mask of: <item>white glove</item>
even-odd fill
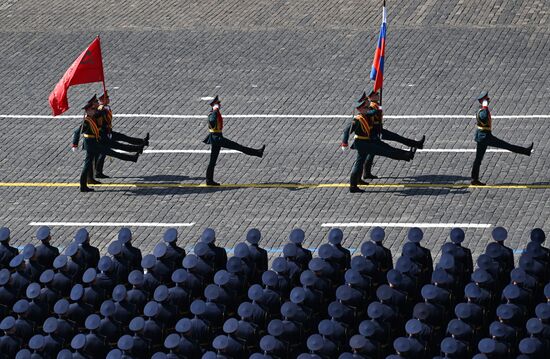
[[[347,146],[341,146],[341,149],[344,153],[348,151],[349,149],[349,147]]]
[[[77,148],[78,147],[71,147],[72,152],[76,152]]]

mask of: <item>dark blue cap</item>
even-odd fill
[[[502,227],[495,227],[492,232],[492,236],[495,241],[500,242],[506,240],[508,234],[506,229]]]
[[[123,355],[122,351],[120,349],[116,348],[111,350],[107,353],[107,355],[106,359],[121,359]]]
[[[2,227],[1,229],[0,227],[0,242],[3,242],[9,239],[11,234],[10,229],[6,227]]]
[[[258,229],[254,228],[253,228],[249,230],[246,236],[246,241],[250,243],[251,244],[258,244],[261,238],[261,233]]]
[[[493,278],[489,272],[485,270],[481,269],[477,269],[472,273],[471,277],[472,281],[479,284],[485,284],[489,283],[493,281]]]
[[[432,300],[436,299],[439,293],[436,286],[435,286],[431,284],[427,284],[422,287],[421,292],[422,297],[426,300]]]
[[[432,284],[439,285],[450,285],[454,283],[454,278],[447,273],[444,269],[439,268],[434,271],[433,271],[431,279]]]
[[[160,303],[161,303],[167,300],[169,296],[169,290],[167,286],[165,285],[160,285],[155,289],[154,293],[154,297],[153,295],[154,300]]]
[[[23,262],[24,264],[24,256],[21,254],[17,255],[11,259],[9,264],[10,268],[15,268],[19,267]]]
[[[23,249],[21,253],[23,256],[25,260],[27,260],[31,258],[35,255],[36,251],[36,249],[34,245],[30,244],[26,244]]]
[[[343,317],[346,313],[346,309],[347,307],[342,303],[338,301],[334,301],[329,304],[328,309],[328,313],[330,317],[335,319],[338,320],[342,319]]]
[[[126,297],[127,295],[127,291],[124,285],[120,284],[119,284],[114,287],[112,295],[113,300],[117,302],[123,301]]]
[[[39,279],[40,283],[44,284],[48,284],[52,282],[54,278],[55,274],[53,270],[49,269],[48,269],[43,272],[40,275]]]
[[[464,231],[460,228],[453,228],[450,233],[450,238],[452,242],[458,244],[458,243],[462,243],[464,241],[465,235]]]
[[[440,345],[441,349],[441,351],[445,354],[456,354],[460,347],[458,342],[456,339],[452,338],[444,338]]]
[[[72,242],[65,248],[64,253],[65,255],[71,257],[78,253],[79,245],[77,244],[78,243]]]
[[[97,277],[97,273],[95,269],[93,268],[88,268],[83,274],[82,278],[83,282],[84,283],[88,284],[93,282],[96,278]]]
[[[248,302],[244,302],[239,305],[237,312],[238,315],[243,319],[251,318],[253,314],[254,310],[253,304]]]
[[[132,336],[128,335],[122,335],[124,336],[120,337],[117,343],[118,348],[124,351],[127,351],[132,349],[133,347],[133,340]]]
[[[293,243],[287,243],[283,248],[283,254],[285,258],[293,258],[297,256],[298,252],[298,247]]]
[[[150,269],[154,267],[157,261],[156,257],[155,256],[151,254],[147,254],[142,258],[141,265],[144,269]],[[188,256],[187,256],[183,259],[185,260]]]
[[[343,237],[343,233],[341,229],[337,228],[334,228],[330,230],[328,236],[329,243],[333,244],[333,245],[342,243]]]
[[[316,272],[322,271],[325,267],[325,263],[326,264],[321,258],[314,258],[310,260],[308,264],[308,267],[311,271]]]
[[[0,270],[0,286],[3,286],[8,283],[11,276],[9,269],[5,268],[4,268]]]
[[[345,272],[345,276],[344,278],[346,283],[352,285],[362,285],[365,281],[365,280],[357,270],[353,269],[349,269]],[[310,273],[314,275],[312,272],[308,272]]]
[[[409,320],[408,320],[405,326],[406,333],[410,335],[416,335],[420,333],[421,332],[423,328],[423,324],[417,319],[411,319]]]
[[[122,251],[122,246],[121,242],[115,241],[114,241],[108,245],[108,253],[113,256],[119,255]]]
[[[172,273],[171,278],[172,282],[176,283],[177,284],[182,283],[186,281],[189,275],[187,271],[181,268],[177,269]]]
[[[502,304],[497,307],[496,313],[498,317],[504,320],[510,320],[514,317],[516,313],[515,306],[511,304]]]
[[[393,346],[397,353],[407,353],[411,351],[411,345],[408,339],[403,337],[398,337],[400,338],[395,339],[393,343]]]
[[[170,350],[176,348],[179,344],[180,340],[180,336],[177,334],[173,333],[169,335],[168,335],[164,341],[164,346],[165,348]]]
[[[477,97],[476,100],[480,101],[480,102],[489,96],[487,91],[485,91],[481,92]]]
[[[206,301],[214,302],[220,298],[222,294],[222,289],[216,285],[214,284],[209,284],[204,290],[204,297],[208,300]]]
[[[83,334],[76,334],[71,341],[71,348],[75,350],[79,350],[84,348],[86,344],[86,336]]]
[[[56,257],[55,258],[53,262],[53,267],[56,269],[62,268],[66,266],[68,261],[69,261],[66,255],[62,254],[61,254]]]
[[[550,283],[549,283],[545,285],[544,290],[544,296],[548,299],[550,299]]]
[[[318,250],[318,254],[321,259],[328,260],[336,256],[338,250],[333,247],[332,245],[328,244],[324,244],[320,246]]]
[[[300,304],[304,302],[306,298],[306,293],[303,287],[296,287],[291,290],[290,295],[290,299],[293,303],[298,304]]]
[[[273,288],[277,286],[278,284],[278,277],[277,273],[272,270],[267,270],[269,271],[265,271],[262,275],[262,283],[267,286]]]
[[[135,317],[130,321],[129,325],[129,329],[133,332],[139,332],[143,330],[145,326],[145,320],[143,317],[137,316],[139,317]]]
[[[156,258],[161,258],[165,256],[167,251],[167,247],[165,243],[159,243],[154,247],[153,254]]]
[[[82,297],[84,294],[84,288],[81,283],[80,285],[79,283],[73,286],[70,293],[70,299],[73,301],[79,301]]]
[[[128,282],[133,285],[136,286],[142,285],[144,280],[144,275],[142,271],[138,270],[134,270],[128,274]]]
[[[32,283],[28,285],[26,289],[26,297],[30,300],[37,298],[40,294],[41,289],[40,284],[36,283]]]
[[[442,254],[441,256],[438,264],[440,268],[442,268],[446,270],[450,270],[455,268],[455,261],[454,257],[450,254]]]
[[[35,350],[39,350],[43,348],[45,344],[45,340],[43,335],[37,334],[30,338],[28,345],[30,349]]]
[[[495,321],[490,324],[489,328],[489,332],[491,336],[496,338],[501,339],[506,335],[508,326],[498,321]]]
[[[240,243],[236,245],[234,249],[234,255],[239,258],[246,258],[250,256],[250,251],[248,245],[244,243]]]
[[[460,303],[455,306],[455,310],[454,311],[456,316],[460,319],[467,320],[472,317],[473,313],[471,306],[467,303]]]
[[[237,273],[242,271],[243,269],[243,263],[241,259],[236,257],[231,257],[227,262],[226,268],[228,272],[233,273]]]
[[[256,301],[260,300],[263,296],[263,288],[258,284],[253,284],[248,290],[248,296],[250,300]]]
[[[216,272],[214,276],[214,284],[218,285],[219,286],[224,286],[228,284],[231,278],[230,274],[226,271],[227,270],[222,269]]]
[[[379,302],[373,302],[369,304],[367,311],[368,316],[373,319],[377,319],[381,317],[384,313],[384,306]]]
[[[43,226],[39,228],[36,233],[36,236],[38,240],[43,241],[49,238],[51,234],[51,231],[49,227],[47,226]]]
[[[501,257],[504,253],[502,246],[498,243],[497,242],[493,242],[488,244],[486,250],[486,254],[493,259],[497,259]]]
[[[145,305],[144,310],[144,314],[149,317],[155,317],[159,314],[160,310],[160,304],[154,301],[150,301]]]
[[[420,302],[415,305],[413,309],[413,317],[422,321],[425,321],[430,318],[431,314],[431,309],[428,304],[424,302]]]
[[[227,335],[217,335],[219,336],[215,337],[212,343],[213,348],[217,350],[226,350],[229,346],[230,345],[229,338]]]
[[[413,264],[411,259],[410,258],[405,256],[402,256],[397,260],[395,268],[397,270],[401,273],[409,273],[413,267]]]
[[[384,240],[385,236],[385,232],[383,228],[379,227],[374,227],[371,231],[370,236],[371,240],[375,242],[381,242]]]
[[[113,265],[113,263],[110,257],[106,256],[102,256],[104,257],[101,257],[98,263],[98,269],[103,272],[106,272],[111,270]]]
[[[542,320],[549,320],[550,318],[550,303],[541,303],[536,306],[535,311],[537,317]]]
[[[260,347],[263,351],[268,353],[274,351],[277,347],[277,339],[271,335],[264,335],[260,341]]]
[[[168,357],[168,355],[166,353],[162,352],[158,352],[154,353],[151,357],[151,359],[167,359]]]
[[[91,330],[95,330],[100,327],[101,319],[98,314],[92,314],[88,316],[85,321],[85,325],[86,329]]]
[[[528,274],[521,268],[514,268],[510,273],[510,277],[511,281],[520,284],[526,283]]]
[[[333,321],[327,319],[323,319],[318,325],[318,333],[326,337],[331,337],[335,332],[335,325]]]
[[[73,353],[68,349],[61,349],[58,354],[56,359],[72,359],[73,357]]]
[[[417,244],[413,242],[408,242],[403,245],[402,252],[402,256],[408,257],[414,260],[418,260],[422,253]]]
[[[236,332],[238,330],[239,324],[238,320],[234,318],[228,318],[223,325],[223,331],[227,334],[232,334]]]
[[[206,304],[203,300],[197,299],[191,303],[190,308],[191,313],[198,316],[203,315],[206,311]]]
[[[77,230],[77,231],[74,238],[74,242],[78,244],[82,244],[88,241],[89,239],[89,234],[86,228],[81,228]]]
[[[525,338],[520,341],[519,346],[520,353],[532,355],[537,353],[537,352],[541,350],[542,346],[542,344],[539,339],[535,338]]]
[[[29,307],[29,302],[25,299],[21,299],[14,303],[13,308],[14,313],[19,314],[25,313],[28,311]]]
[[[16,322],[15,318],[11,316],[6,316],[0,323],[0,330],[4,330],[4,331],[12,329],[15,326]]]
[[[203,258],[204,257],[210,256],[210,257],[214,255],[208,244],[204,242],[197,242],[194,247],[194,254],[199,257]]]
[[[281,307],[280,311],[283,317],[291,319],[295,316],[298,311],[298,307],[295,303],[289,302],[285,302]]]
[[[304,240],[305,236],[305,232],[302,229],[296,228],[297,229],[293,229],[290,234],[289,237],[290,242],[294,243],[295,244],[302,244]]]
[[[275,258],[272,264],[272,270],[278,273],[286,273],[288,270],[288,264],[286,259],[281,257],[277,257],[279,258]]]
[[[183,267],[187,269],[194,269],[198,263],[198,258],[196,255],[192,254],[188,254],[183,260],[182,263]]]
[[[380,286],[379,286],[376,291],[377,298],[381,301],[387,301],[391,299],[393,294],[393,292],[391,288],[388,285],[384,284]]]
[[[527,332],[532,335],[536,335],[542,333],[544,330],[545,326],[539,318],[531,318],[527,321],[526,326]]]
[[[531,240],[532,241],[541,244],[545,241],[546,238],[545,233],[541,228],[534,228],[531,232],[530,236]]]
[[[367,346],[368,344],[368,340],[364,337],[361,335],[357,335],[352,336],[349,341],[349,346],[354,350],[361,350]]]
[[[122,242],[121,243],[121,244],[125,244],[131,241],[132,239],[132,234],[129,228],[121,228],[118,234],[118,241]]]
[[[449,323],[447,327],[447,331],[450,332],[448,333],[457,337],[461,337],[472,331],[469,325],[464,322],[464,321],[457,319],[452,319]]]
[[[101,315],[102,315],[105,317],[109,317],[113,315],[115,313],[116,309],[114,302],[111,300],[106,300],[101,304],[100,311]]]
[[[54,306],[54,313],[58,315],[62,315],[66,313],[68,311],[70,304],[66,299],[62,298],[57,301]]]
[[[178,237],[178,233],[176,228],[170,228],[166,230],[163,236],[164,241],[168,243],[176,242]]]
[[[272,319],[269,323],[267,329],[268,333],[273,336],[277,337],[283,334],[284,332],[284,326],[283,322],[279,319]]]
[[[203,232],[201,236],[201,241],[207,243],[213,243],[215,240],[215,232],[214,230],[210,228],[206,228]]]
[[[423,238],[423,233],[421,229],[416,227],[412,227],[408,232],[408,237],[409,241],[416,243],[419,243]]]
[[[444,254],[450,254],[454,256],[460,255],[459,254],[458,250],[457,252],[457,247],[455,244],[447,242],[448,243],[444,243],[441,247],[441,253]]]
[[[512,284],[508,284],[503,290],[502,295],[507,299],[512,301],[517,299],[520,298],[521,294],[521,289],[516,285]]]
[[[175,329],[178,333],[182,334],[186,333],[190,331],[192,327],[192,324],[191,319],[187,318],[181,318],[176,324]]]
[[[322,349],[324,345],[324,340],[322,336],[318,334],[313,334],[308,338],[306,343],[309,350],[314,351],[318,351]]]

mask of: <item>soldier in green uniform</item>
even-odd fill
[[[409,161],[414,158],[415,148],[412,148],[408,151],[395,148],[380,140],[379,136],[375,131],[375,120],[381,116],[381,110],[369,107],[367,94],[365,93],[356,101],[355,106],[359,114],[354,117],[352,122],[344,129],[343,138],[341,145],[342,150],[347,150],[349,138],[351,133],[355,133],[354,138],[354,142],[350,148],[357,150],[357,155],[350,177],[350,192],[354,193],[365,192],[357,186],[369,184],[360,179],[366,159],[369,154],[387,157],[398,160]]]
[[[380,111],[380,116],[376,116],[374,125],[376,133],[384,140],[397,142],[403,144],[408,147],[412,147],[416,149],[423,149],[425,140],[425,136],[423,136],[421,140],[417,141],[413,139],[406,138],[394,132],[388,130],[383,127],[383,119],[382,108],[379,104],[380,100],[380,93],[372,91],[369,97],[369,102],[370,100],[369,108]],[[363,172],[363,180],[379,178],[375,175],[371,173],[375,155],[370,153],[367,158]]]
[[[111,148],[129,152],[143,153],[143,149],[145,146],[149,146],[149,134],[148,132],[145,138],[139,138],[131,137],[119,132],[113,131],[112,122],[113,115],[110,105],[110,99],[107,92],[99,97],[98,115],[102,117],[102,125],[100,129],[100,139],[102,144]],[[95,163],[96,177],[99,178],[110,178],[103,173],[104,163],[107,155],[99,154]],[[120,142],[122,142],[128,143],[126,144]]]
[[[476,149],[476,156],[474,161],[471,175],[472,179],[471,184],[477,186],[485,186],[479,179],[480,166],[488,146],[505,149],[512,152],[525,155],[530,157],[533,147],[533,143],[528,147],[522,147],[508,143],[498,138],[492,134],[492,123],[491,114],[488,106],[490,99],[487,91],[484,91],[477,99],[481,106],[476,115],[477,128],[475,136],[475,140],[477,144]]]
[[[93,171],[93,167],[94,161],[100,153],[123,160],[128,161],[137,162],[139,154],[131,155],[115,152],[109,147],[105,146],[100,143],[100,135],[101,119],[97,115],[97,99],[95,95],[84,107],[85,113],[84,119],[82,125],[74,131],[72,144],[73,152],[77,149],[81,133],[84,138],[83,143],[83,147],[86,152],[84,163],[80,178],[80,192],[93,192],[94,190],[88,187],[88,179]]]
[[[250,148],[239,144],[222,136],[223,126],[223,119],[221,113],[221,103],[217,95],[209,104],[212,108],[208,118],[208,125],[209,135],[202,142],[212,145],[210,159],[206,173],[206,184],[210,186],[219,186],[220,184],[214,181],[214,171],[217,159],[219,155],[221,148],[227,148],[239,151],[250,156],[263,157],[265,145],[258,149]]]

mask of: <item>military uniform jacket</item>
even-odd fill
[[[477,112],[476,117],[477,128],[475,136],[475,142],[481,142],[491,134],[492,126],[491,114],[488,107],[483,107]]]
[[[101,119],[100,134],[101,138],[110,138],[112,133],[112,119],[113,117],[111,107],[107,105],[100,105],[98,108],[98,112],[97,117]]]
[[[355,133],[355,139],[354,144],[350,147],[356,150],[356,145],[357,141],[369,141],[373,139],[374,131],[374,125],[373,118],[374,112],[370,111],[367,115],[362,114],[358,114],[354,117],[352,123],[345,127],[343,134],[342,145],[347,146],[348,144],[351,133]]]
[[[380,140],[383,130],[383,114],[382,110],[380,106],[377,102],[370,102],[369,109],[366,115],[372,118],[373,127],[372,138],[374,140]]]
[[[202,141],[206,144],[212,144],[224,137],[222,136],[223,127],[223,118],[219,110],[213,110],[209,113],[208,120],[208,125],[209,135]]]
[[[82,134],[86,138],[94,139],[98,141],[100,137],[100,130],[102,123],[101,119],[97,117],[85,116],[82,124],[77,128],[73,131],[73,136],[72,143],[73,147],[77,147]]]

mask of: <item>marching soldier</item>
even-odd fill
[[[350,177],[350,192],[355,193],[366,192],[357,186],[369,184],[361,180],[361,176],[367,156],[370,154],[383,156],[398,160],[409,161],[414,158],[415,149],[413,148],[409,151],[400,150],[391,146],[380,140],[375,128],[375,118],[381,116],[381,112],[368,106],[366,93],[362,93],[364,94],[356,101],[355,106],[359,113],[345,129],[343,135],[343,139],[341,145],[342,150],[347,150],[349,138],[351,133],[355,133],[354,142],[350,148],[357,150],[357,156]]]
[[[119,149],[128,152],[132,152],[143,153],[143,147],[149,146],[149,132],[144,139],[131,137],[119,132],[113,131],[112,126],[112,119],[113,117],[110,105],[110,99],[106,91],[104,94],[99,97],[98,116],[102,117],[102,125],[100,131],[100,141],[106,146],[115,149]],[[95,164],[96,174],[96,178],[110,178],[102,172],[103,171],[106,154],[99,154]],[[127,145],[119,142],[125,142],[129,144]]]
[[[208,117],[208,125],[209,135],[202,141],[206,144],[212,144],[210,160],[206,174],[206,184],[210,186],[219,186],[220,184],[214,181],[214,170],[218,156],[220,152],[221,148],[227,148],[239,151],[250,156],[263,157],[265,145],[258,149],[250,148],[239,144],[222,136],[223,126],[223,120],[220,109],[221,109],[221,103],[217,95],[209,104],[212,108],[212,109]]]
[[[403,144],[408,147],[419,149],[423,149],[425,140],[425,136],[419,141],[412,139],[406,138],[388,130],[383,127],[383,123],[382,106],[380,106],[380,93],[372,91],[368,98],[370,102],[369,109],[376,111],[380,114],[374,117],[374,125],[376,133],[384,140],[397,142]],[[372,167],[374,160],[374,154],[369,154],[365,163],[363,174],[363,180],[379,178],[377,176],[372,174]]]
[[[487,91],[485,91],[476,99],[480,102],[481,107],[476,116],[477,124],[477,128],[475,136],[475,140],[477,144],[476,149],[476,156],[474,161],[471,175],[472,179],[471,184],[477,186],[482,186],[486,185],[479,180],[479,174],[481,163],[488,146],[505,149],[512,152],[525,155],[530,157],[533,147],[533,143],[528,147],[523,147],[511,144],[500,139],[493,135],[492,134],[492,123],[491,114],[488,106],[490,99]]]
[[[131,155],[116,152],[110,148],[100,143],[100,130],[101,124],[97,115],[97,108],[96,95],[85,105],[84,109],[86,113],[82,125],[74,131],[73,135],[72,148],[74,152],[78,146],[79,140],[81,133],[84,137],[83,147],[86,152],[83,168],[80,179],[80,192],[92,192],[95,191],[87,186],[88,183],[97,184],[98,181],[93,180],[93,167],[94,161],[99,154],[105,154],[126,161],[137,162],[139,154]]]

